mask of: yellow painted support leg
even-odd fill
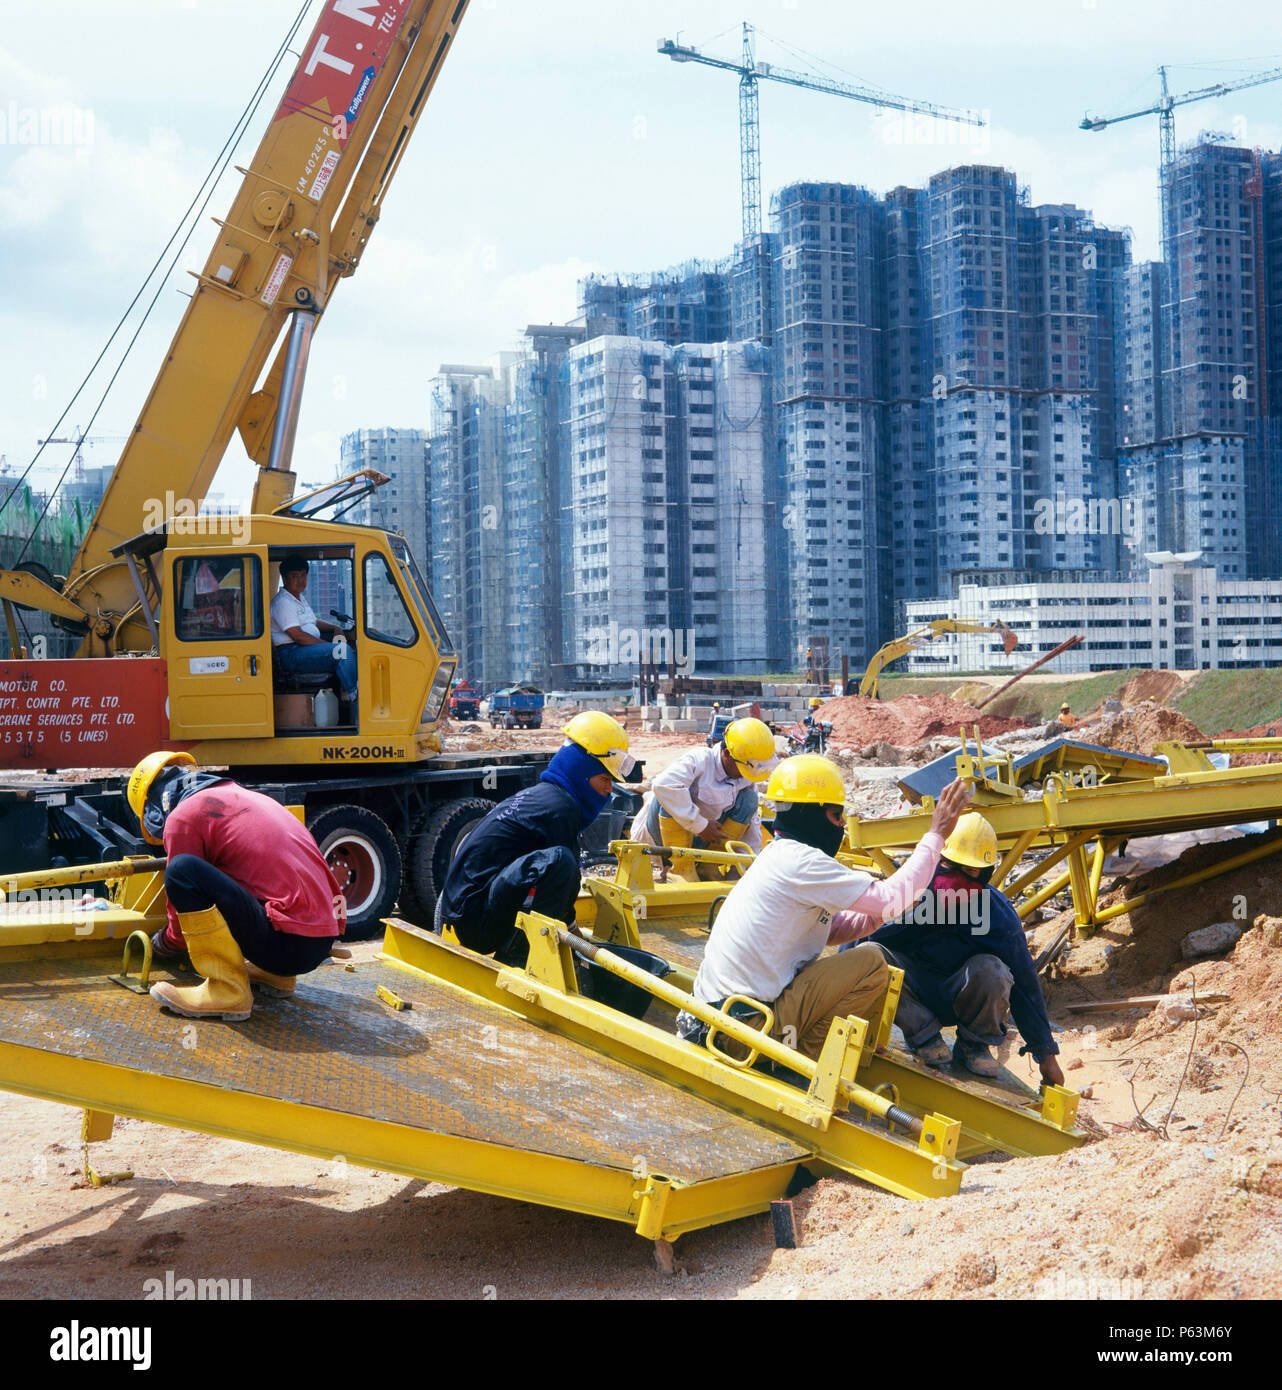
[[[1006,852],[1000,861],[992,877],[992,885],[1000,889],[1007,876],[1019,862],[1038,834],[1039,830],[1035,828],[1022,833]]]
[[[135,1174],[130,1170],[100,1175],[89,1162],[89,1143],[105,1141],[112,1137],[114,1126],[114,1114],[86,1108],[83,1112],[81,1137],[82,1143],[82,1166],[85,1180],[96,1187],[107,1185],[132,1178]]]
[[[641,1180],[641,1186],[633,1193],[638,1200],[636,1232],[644,1238],[659,1241],[664,1235],[664,1213],[672,1188],[671,1180],[659,1175],[645,1175]]]
[[[1073,898],[1075,925],[1080,934],[1084,936],[1093,934],[1095,927],[1095,904],[1090,892],[1090,876],[1087,866],[1083,845],[1079,843],[1074,846],[1068,857],[1069,872]]]

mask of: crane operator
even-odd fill
[[[295,554],[284,557],[280,565],[281,587],[273,598],[270,606],[273,658],[278,668],[287,675],[314,674],[336,674],[344,699],[350,702],[356,699],[357,659],[338,626],[319,619],[303,596],[307,587],[309,566],[305,558]]]

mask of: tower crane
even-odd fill
[[[76,425],[73,436],[67,437],[52,437],[36,441],[38,446],[67,444],[75,446],[74,464],[76,480],[82,480],[84,471],[83,446],[88,445],[126,443],[130,436],[122,434],[102,435],[87,435]]]
[[[1162,211],[1161,224],[1163,259],[1170,265],[1169,186],[1175,155],[1175,107],[1225,95],[1230,92],[1282,80],[1282,66],[1245,76],[1234,81],[1218,83],[1174,95],[1170,94],[1166,65],[1157,69],[1162,93],[1156,102],[1139,110],[1112,117],[1093,117],[1088,113],[1082,118],[1079,129],[1096,132],[1123,121],[1155,114],[1159,117],[1160,141],[1159,181]]]
[[[879,89],[843,82],[811,73],[794,71],[755,60],[755,27],[745,22],[742,26],[742,53],[739,61],[711,56],[698,49],[666,38],[657,43],[658,52],[676,62],[695,62],[739,74],[741,191],[743,242],[747,244],[761,232],[761,191],[758,88],[759,80],[770,80],[888,108],[979,126],[986,122],[974,109],[965,111],[902,98]]]

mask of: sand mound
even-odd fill
[[[1141,672],[1125,683],[1118,696],[1125,710],[1143,702],[1165,703],[1182,684],[1182,680],[1176,672],[1164,670],[1149,670]]]
[[[982,738],[1024,727],[1024,721],[982,713],[971,706],[941,694],[931,695],[905,695],[893,701],[881,701],[858,696],[836,698],[824,704],[822,718],[833,725],[833,742],[843,746],[863,747],[869,744],[886,743],[902,749],[939,735],[957,735],[963,725],[968,733],[977,722]]]
[[[1094,723],[1080,726],[1073,733],[1073,737],[1079,740],[1126,752],[1151,754],[1156,743],[1166,741],[1200,742],[1206,740],[1206,735],[1186,717],[1175,711],[1150,701],[1144,701],[1107,716]]]

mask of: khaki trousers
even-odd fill
[[[889,979],[888,965],[878,947],[870,943],[861,943],[852,949],[821,958],[801,970],[774,1003],[775,1020],[773,1035],[813,1059],[817,1059],[834,1018],[854,1015],[871,1023],[880,1016],[881,1004]]]

